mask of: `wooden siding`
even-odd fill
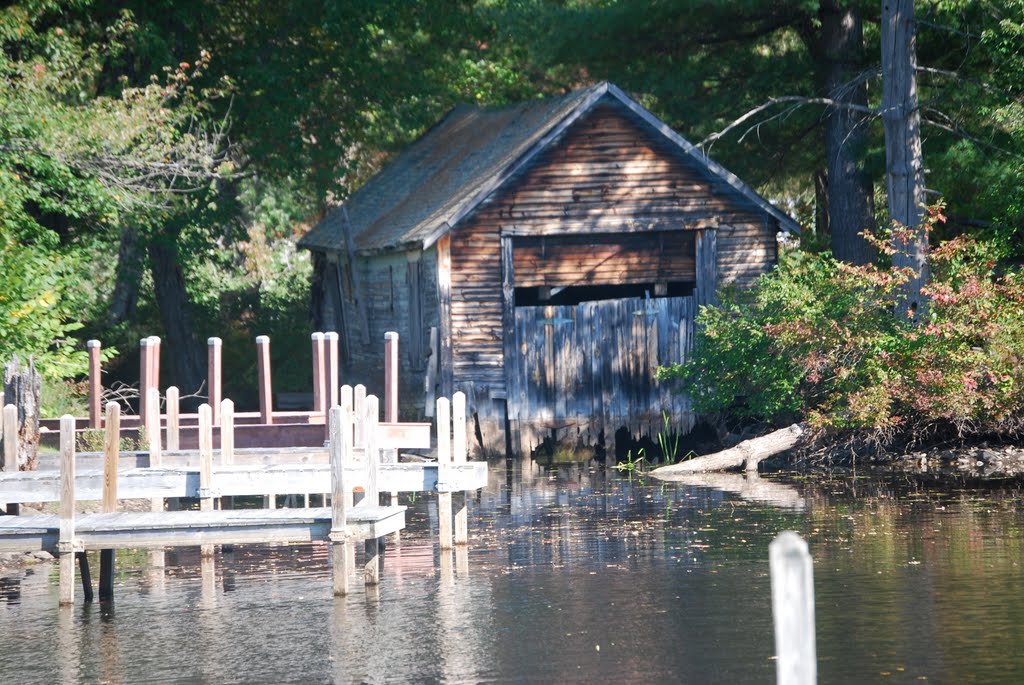
[[[676,429],[687,433],[694,424],[688,397],[655,379],[658,366],[687,360],[692,346],[695,305],[693,297],[650,299],[633,298],[557,306],[517,307],[515,313],[515,337],[519,355],[518,372],[510,380],[510,399],[514,400],[511,419],[518,424],[523,450],[535,448],[549,432],[585,444],[596,445],[602,432],[606,443],[612,443],[614,432],[624,425],[633,436],[653,435],[662,428],[662,410],[668,413]]]
[[[478,395],[482,387],[499,396],[507,392],[503,359],[503,304],[500,236],[505,235],[520,237],[669,232],[713,228],[718,230],[719,283],[748,282],[774,264],[776,224],[720,180],[713,179],[698,163],[681,153],[624,108],[603,104],[577,122],[524,172],[491,197],[451,232],[451,319],[453,382],[456,389],[474,386]],[[515,268],[515,287],[542,283],[553,266],[546,261],[532,272],[526,256]],[[637,271],[668,270],[669,260],[651,252],[649,262],[635,264]],[[680,272],[693,269],[693,257],[688,257]]]
[[[398,331],[400,350],[400,399],[402,416],[422,416],[424,397],[421,373],[425,367],[423,356],[429,349],[429,329],[439,325],[436,247],[424,253],[401,252],[359,257],[357,263],[360,291],[365,300],[365,312],[368,331],[365,345],[355,320],[358,312],[351,280],[347,277],[345,260],[319,259],[319,276],[313,285],[319,295],[314,301],[314,323],[318,330],[339,330],[339,320],[347,321],[349,350],[347,362],[343,369],[343,382],[351,384],[365,384],[370,394],[383,395],[384,334],[389,331]],[[409,354],[418,347],[411,342],[413,333],[419,334],[419,358],[415,359]],[[419,269],[410,269],[410,259],[415,259]],[[418,275],[418,284],[409,282],[414,275]],[[410,301],[415,295],[420,299],[417,305]],[[412,317],[418,314],[420,325],[416,325]],[[341,278],[341,290],[337,287],[339,274]],[[339,307],[343,294],[344,308]]]
[[[694,238],[691,232],[656,232],[644,234],[602,234],[587,236],[560,236],[520,237],[513,240],[515,287],[550,286],[606,285],[663,282],[691,282],[695,280]]]

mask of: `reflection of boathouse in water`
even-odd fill
[[[712,299],[716,284],[748,283],[775,263],[777,231],[796,230],[795,222],[688,143],[614,85],[603,83],[562,96],[494,109],[458,106],[309,232],[298,244],[314,252],[313,309],[316,329],[339,331],[345,382],[377,383],[382,374],[379,345],[386,330],[401,333],[402,415],[411,417],[424,411],[424,389],[445,395],[464,390],[482,447],[504,451],[506,436],[514,453],[533,448],[548,435],[584,444],[609,443],[623,426],[636,438],[661,429],[663,409],[684,432],[693,425],[687,398],[655,380],[657,366],[683,360],[690,346],[696,309]]]

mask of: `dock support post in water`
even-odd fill
[[[356,416],[357,423],[363,422],[366,441],[365,445],[364,456],[366,463],[366,482],[364,502],[367,506],[376,507],[380,505],[378,481],[378,472],[380,453],[378,447],[379,401],[375,395],[366,396],[364,417]],[[375,585],[379,584],[380,568],[380,538],[368,538],[364,545],[366,556],[364,580],[366,585]]]
[[[61,457],[60,484],[58,553],[59,561],[59,605],[69,605],[74,603],[75,547],[75,418],[70,415],[63,415],[60,421],[60,451]]]
[[[452,442],[451,423],[451,404],[447,397],[441,397],[436,402],[438,480],[437,484],[438,496],[438,502],[437,506],[438,518],[439,545],[441,550],[450,550],[452,546],[452,492],[448,489]]]
[[[313,386],[313,412],[325,413],[327,409],[326,399],[325,346],[324,334],[320,332],[315,332],[311,334]]]
[[[95,430],[101,428],[101,401],[102,391],[101,368],[101,341],[92,338],[86,342],[89,357],[88,368],[88,392],[89,414],[89,427]]]
[[[119,457],[120,417],[120,405],[115,402],[108,402],[106,406],[106,428],[104,446],[104,470],[102,500],[102,512],[107,513],[115,513],[117,504],[117,474]],[[113,586],[115,574],[115,549],[102,549],[100,553],[99,597],[101,601],[113,600]]]
[[[331,494],[332,522],[329,536],[331,551],[333,592],[335,596],[345,596],[348,591],[348,578],[351,566],[347,536],[346,487],[344,480],[344,466],[351,456],[352,446],[351,425],[340,406],[334,406],[329,409],[328,424],[332,490]]]
[[[460,391],[454,394],[452,402],[453,440],[452,461],[456,464],[466,463],[467,457],[467,438],[466,395]],[[459,545],[468,545],[468,523],[467,494],[464,490],[454,494],[454,544]]]
[[[812,561],[805,541],[795,532],[783,531],[769,545],[772,603],[775,636],[777,685],[814,685],[816,681],[816,663],[815,622]]]
[[[265,425],[273,425],[272,396],[272,378],[270,348],[270,337],[261,335],[256,337],[257,357],[260,422]]]
[[[198,408],[198,436],[200,471],[200,481],[199,494],[201,511],[209,512],[214,510],[214,494],[212,486],[212,411],[210,406],[205,403]],[[214,554],[214,545],[200,545],[201,557],[209,557]]]
[[[8,404],[3,407],[2,424],[3,438],[3,453],[0,457],[0,471],[18,472],[18,407],[13,404]],[[6,514],[11,515],[18,515],[20,511],[20,503],[6,503]]]
[[[385,332],[385,386],[384,421],[388,423],[399,423],[399,334],[393,331]],[[387,450],[385,462],[392,463],[398,463],[398,449]],[[390,506],[398,506],[398,492],[392,491],[390,495]],[[400,532],[394,532],[395,540],[399,540]]]
[[[208,381],[208,402],[211,407],[213,425],[220,425],[221,417],[219,413],[222,396],[222,352],[223,346],[222,339],[218,337],[210,337],[207,342],[208,346],[208,367],[207,371]]]

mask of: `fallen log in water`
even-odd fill
[[[743,441],[734,447],[712,454],[698,457],[675,464],[656,468],[650,474],[655,477],[661,477],[673,474],[728,470],[742,467],[748,471],[756,471],[760,461],[791,448],[795,446],[804,432],[802,424],[795,424],[790,427],[778,430],[763,436]]]

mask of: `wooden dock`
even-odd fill
[[[60,602],[73,602],[74,560],[78,557],[87,598],[92,595],[85,550],[102,549],[100,598],[112,596],[113,549],[200,546],[209,555],[214,544],[285,543],[324,540],[330,541],[335,594],[345,594],[353,556],[348,544],[363,539],[366,551],[365,579],[368,585],[378,583],[380,540],[405,526],[405,507],[395,505],[395,493],[402,491],[437,491],[439,499],[441,549],[452,547],[452,492],[461,493],[461,505],[455,513],[455,544],[466,543],[465,492],[487,485],[486,462],[466,463],[465,457],[465,397],[438,399],[438,462],[382,463],[383,455],[395,456],[398,446],[430,447],[429,423],[426,432],[393,424],[382,429],[378,420],[379,402],[375,396],[361,396],[346,385],[341,391],[341,404],[330,409],[327,449],[234,450],[230,443],[230,422],[215,463],[210,406],[204,404],[199,411],[199,450],[162,453],[159,441],[152,442],[150,452],[119,454],[119,406],[108,403],[106,452],[75,455],[75,419],[62,417],[60,461],[36,472],[7,472],[0,474],[0,502],[60,502],[59,515],[0,516],[0,551],[52,551],[60,557]],[[272,496],[289,493],[329,493],[331,505],[317,508],[214,509],[220,498],[248,495]],[[148,512],[117,512],[118,499],[153,499],[155,510]],[[164,511],[165,498],[198,498],[200,511]],[[76,501],[101,499],[104,513],[76,514]],[[380,506],[380,490],[392,492],[392,506]],[[363,499],[353,507],[355,490],[363,491]]]

